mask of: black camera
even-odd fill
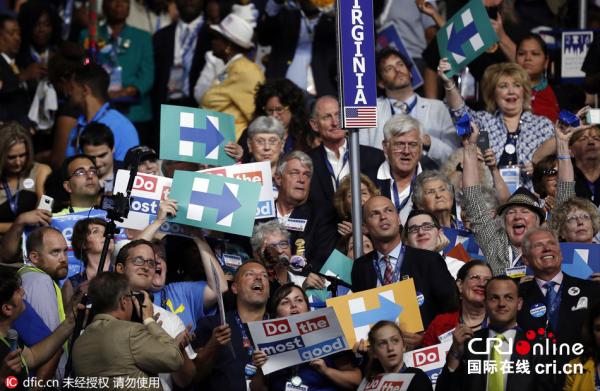
[[[116,221],[123,222],[128,215],[130,207],[130,202],[134,197],[128,197],[120,193],[118,193],[113,195],[107,196],[106,195],[102,197],[101,202],[100,209],[107,211],[107,217]]]

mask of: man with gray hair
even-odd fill
[[[319,270],[333,250],[337,239],[336,220],[320,205],[314,204],[308,201],[308,197],[313,171],[313,163],[310,157],[301,151],[294,151],[281,158],[274,177],[275,183],[278,189],[278,196],[275,203],[276,207],[276,215],[280,223],[289,231],[293,254],[304,256],[314,270]]]
[[[396,114],[384,125],[384,134],[383,149],[386,159],[378,168],[376,184],[382,195],[391,199],[400,217],[400,223],[404,224],[413,206],[411,197],[417,175],[424,169],[435,169],[433,162],[429,167],[423,167],[419,161],[422,154],[422,142],[421,137],[422,127],[419,121],[406,114]]]
[[[561,270],[563,258],[558,238],[554,231],[546,227],[539,227],[528,230],[523,238],[521,247],[523,259],[526,265],[533,271],[534,279],[521,284],[520,289],[523,299],[523,305],[518,314],[518,325],[525,330],[533,330],[546,329],[546,336],[551,331],[556,339],[557,347],[566,342],[571,348],[576,343],[582,343],[581,332],[582,326],[586,320],[588,311],[600,298],[600,286],[596,281],[585,280],[571,276]],[[574,354],[568,355],[563,352],[557,357],[559,367],[573,358]]]

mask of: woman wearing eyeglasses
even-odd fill
[[[289,384],[291,389],[321,391],[349,389],[355,390],[359,384],[361,377],[360,369],[355,364],[351,353],[348,351],[314,360],[308,363],[282,369],[265,376],[260,369],[250,385],[250,390],[287,390]],[[308,298],[303,289],[293,283],[288,283],[279,287],[270,298],[269,312],[273,317],[281,318],[308,312],[309,308]],[[260,350],[255,350],[252,357],[254,364],[259,368],[266,363],[268,356]]]
[[[286,79],[274,79],[267,81],[258,88],[255,95],[255,111],[252,118],[256,119],[262,116],[267,116],[277,119],[283,126],[284,130],[282,150],[284,154],[294,150],[299,150],[306,152],[318,145],[315,141],[316,133],[309,129],[309,118],[306,105],[305,96],[302,91],[292,82]],[[249,151],[246,148],[249,137],[248,130],[245,130],[242,134],[238,142],[244,149],[244,154],[243,161],[247,161],[250,157]]]
[[[275,118],[264,116],[259,116],[251,122],[246,132],[247,138],[247,145],[250,156],[249,162],[255,162],[270,161],[271,165],[271,171],[274,175],[280,157],[283,152],[283,147],[285,140],[285,130],[281,122]]]
[[[463,228],[462,223],[452,214],[452,210],[454,201],[454,190],[448,178],[438,171],[432,171],[428,170],[422,172],[417,176],[412,198],[413,205],[418,209],[422,209],[433,214],[437,219],[442,227],[457,228]]]
[[[476,331],[487,326],[486,312],[484,303],[485,297],[485,287],[487,283],[492,277],[492,271],[488,264],[479,260],[472,260],[461,267],[457,274],[456,284],[459,295],[459,307],[458,311],[444,313],[436,316],[426,330],[423,341],[423,346],[435,345],[448,339],[452,340],[452,332],[459,323],[467,326]]]
[[[575,197],[564,202],[553,210],[550,225],[557,233],[561,241],[568,242],[591,243],[596,242],[594,238],[600,230],[600,215],[598,210],[592,202],[586,199]]]
[[[414,374],[414,375],[406,391],[424,391],[433,390],[431,382],[428,376],[420,368],[407,367],[404,362],[403,355],[406,349],[401,328],[394,322],[386,320],[382,320],[377,322],[370,330],[368,334],[369,346],[368,355],[369,357],[366,369],[366,374],[363,383],[373,380],[376,375],[384,373],[399,373]]]
[[[33,148],[31,138],[26,130],[20,125],[15,122],[3,125],[0,129],[0,184],[2,188],[0,192],[0,234],[4,234],[11,226],[16,217],[24,212],[30,211],[35,209],[40,198],[44,193],[44,183],[51,170],[47,165],[33,162]]]

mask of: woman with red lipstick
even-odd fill
[[[405,345],[400,327],[395,322],[383,320],[376,323],[370,330],[368,335],[369,347],[369,357],[366,372],[365,381],[370,381],[377,375],[383,373],[398,373],[415,374],[406,391],[422,391],[433,390],[431,382],[428,376],[421,370],[417,368],[407,367],[404,365],[403,356],[405,349]]]
[[[457,274],[456,284],[459,294],[460,306],[458,311],[441,314],[435,317],[427,329],[423,341],[423,346],[428,346],[437,344],[444,341],[447,338],[451,339],[453,330],[459,323],[467,325],[474,331],[476,331],[487,326],[486,310],[484,305],[485,293],[485,287],[487,283],[492,277],[492,271],[488,264],[479,260],[472,260],[461,267]]]
[[[360,383],[361,377],[360,369],[355,365],[351,352],[345,352],[331,356],[314,360],[309,363],[283,369],[272,373],[265,377],[260,369],[253,378],[250,386],[250,390],[287,390],[286,382],[295,387],[305,386],[308,391],[318,390],[323,391],[329,390],[333,391],[343,389],[356,389]],[[270,298],[269,311],[274,318],[286,317],[308,312],[309,308],[308,298],[303,289],[293,283],[287,283],[278,288]],[[253,363],[260,368],[268,358],[266,354],[258,349],[253,352]]]
[[[486,111],[475,111],[466,106],[454,81],[445,74],[452,69],[448,60],[444,58],[439,61],[438,74],[442,80],[446,91],[446,100],[453,118],[458,119],[466,114],[481,130],[489,133],[489,146],[493,151],[499,168],[508,167],[520,167],[520,181],[523,186],[530,187],[531,181],[528,175],[531,174],[531,165],[533,154],[542,143],[554,135],[554,129],[552,123],[548,118],[531,114],[531,99],[532,91],[531,82],[527,73],[522,67],[514,63],[501,63],[492,65],[487,68],[482,79],[481,88]]]

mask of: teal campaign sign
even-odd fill
[[[231,141],[235,141],[234,117],[228,114],[187,107],[168,105],[161,105],[160,132],[160,158],[165,159],[190,162],[203,163],[218,166],[225,166],[234,164],[235,160],[225,153],[224,146]]]
[[[320,270],[320,273],[338,278],[351,285],[351,273],[353,262],[350,258],[345,255],[338,250],[334,250],[328,258],[323,266]],[[313,296],[313,298],[323,302],[327,299],[331,297],[331,293],[325,289],[321,290],[314,289],[310,289],[306,292],[308,296]],[[348,292],[348,288],[338,286],[338,295],[345,294]]]
[[[481,0],[472,0],[453,15],[448,21],[437,33],[437,41],[440,53],[440,58],[446,57],[453,68],[446,75],[451,78],[472,61],[498,41],[498,39],[487,13]]]
[[[230,178],[222,176],[209,174],[185,171],[175,171],[169,197],[178,202],[178,213],[170,221],[182,224],[246,236],[251,236],[261,187],[259,183]]]

